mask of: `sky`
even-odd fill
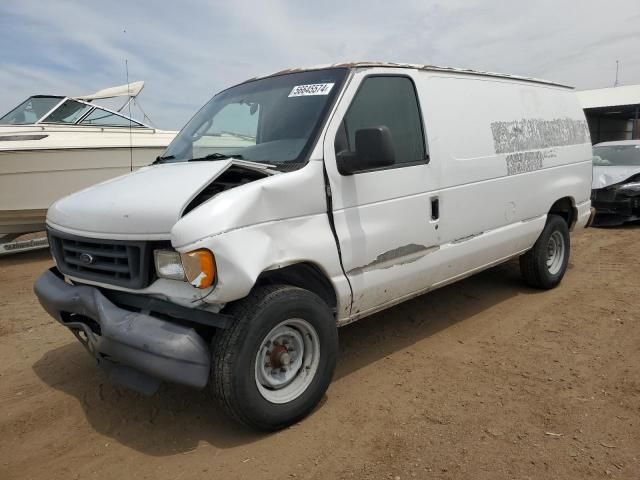
[[[127,82],[125,60],[131,81],[146,80],[145,88],[138,100],[158,128],[179,129],[214,93],[246,79],[290,67],[362,60],[434,64],[538,77],[586,89],[614,86],[617,59],[620,63],[619,85],[640,84],[640,1],[636,0],[535,0],[369,1],[320,0],[218,1],[174,0],[140,1],[3,0],[0,4],[0,109],[2,115],[32,94],[80,95]]]

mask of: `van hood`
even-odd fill
[[[47,224],[54,228],[72,233],[90,235],[95,237],[116,239],[120,238],[169,239],[171,229],[197,195],[204,190],[218,177],[233,165],[237,168],[266,173],[266,168],[259,164],[232,159],[223,160],[200,162],[187,162],[152,165],[123,176],[112,179],[70,195],[59,200],[50,207],[47,214]]]

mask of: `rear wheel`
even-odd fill
[[[566,271],[570,254],[570,238],[567,223],[563,218],[557,215],[549,214],[543,231],[531,249],[520,257],[520,268],[525,281],[534,288],[549,289],[556,287],[562,279]]]
[[[262,430],[276,430],[287,426],[303,418],[318,404],[330,383],[336,363],[338,345],[337,328],[332,312],[323,300],[311,292],[296,287],[284,286],[258,287],[247,297],[231,306],[230,313],[237,319],[230,328],[219,332],[213,339],[212,350],[212,366],[210,386],[216,398],[229,415],[250,427]]]

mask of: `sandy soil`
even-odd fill
[[[520,279],[516,262],[500,266],[340,330],[341,350],[336,376],[321,406],[304,422],[272,435],[257,434],[236,425],[222,416],[204,393],[169,385],[149,399],[108,383],[72,335],[49,318],[39,306],[31,290],[35,277],[52,263],[44,251],[0,258],[0,479],[35,478],[156,478],[313,478],[465,478],[469,479],[640,478],[640,226],[620,229],[584,231],[574,236],[570,269],[561,287],[546,293],[527,288]]]

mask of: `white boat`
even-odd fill
[[[147,123],[132,118],[124,113],[126,106],[137,105],[135,99],[145,84],[140,81],[126,85],[104,89],[90,95],[75,97],[40,95],[32,96],[0,118],[0,245],[22,234],[44,230],[46,210],[54,201],[71,193],[150,164],[165,148],[178,132],[159,130]],[[119,109],[115,110],[96,104],[95,100],[125,96],[126,101]],[[141,109],[144,120],[149,119]]]

